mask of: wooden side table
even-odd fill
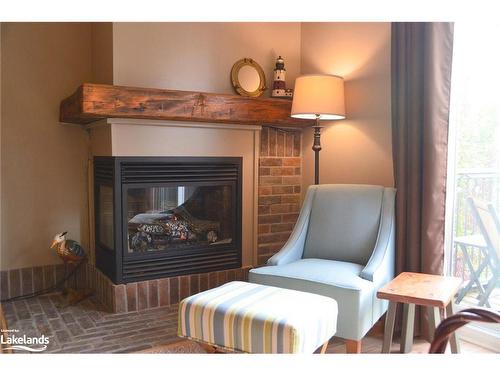
[[[440,323],[440,309],[446,310],[446,316],[450,316],[454,313],[453,308],[453,298],[460,287],[462,282],[461,278],[432,275],[419,273],[403,272],[377,292],[377,297],[381,299],[385,299],[389,301],[389,308],[387,312],[386,318],[382,353],[389,353],[392,342],[397,304],[402,302],[403,306],[403,318],[402,333],[400,349],[400,353],[407,353],[411,351],[413,340],[413,336],[415,312],[415,305],[426,306],[429,311],[429,323],[430,329],[429,336],[433,339],[435,327]],[[459,353],[460,351],[458,339],[455,332],[450,338],[451,349],[452,353]]]

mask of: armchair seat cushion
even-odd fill
[[[250,270],[252,274],[266,275],[269,277],[277,277],[302,280],[307,280],[314,283],[323,284],[356,290],[361,290],[367,288],[371,289],[372,283],[359,277],[364,266],[355,263],[331,260],[309,258],[302,259],[283,265],[277,267],[273,266],[266,266]]]
[[[375,284],[360,277],[363,266],[355,263],[320,259],[308,258],[298,260],[284,265],[276,266],[266,266],[250,270],[249,277],[250,282],[313,293],[329,297],[338,301],[339,312],[337,334],[341,337],[360,340],[373,325],[372,311],[374,302]]]

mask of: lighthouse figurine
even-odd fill
[[[285,80],[286,74],[286,70],[284,66],[284,60],[280,55],[276,61],[276,66],[273,72],[274,79],[273,80],[273,88],[271,96],[277,98],[292,98],[294,92],[290,89],[286,89],[286,84]]]

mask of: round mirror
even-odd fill
[[[245,58],[236,62],[233,66],[231,72],[231,76],[232,84],[237,93],[243,96],[256,97],[260,96],[266,88],[265,76],[263,71],[259,64],[258,64],[253,60],[249,58]]]
[[[260,83],[260,77],[258,71],[254,67],[249,65],[246,65],[241,67],[238,73],[238,80],[242,89],[248,92],[252,92],[256,91],[259,87]]]

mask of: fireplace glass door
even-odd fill
[[[220,246],[231,244],[235,236],[235,208],[233,204],[233,196],[235,192],[235,184],[226,182],[220,184],[212,183],[208,185],[192,183],[184,184],[172,184],[160,186],[126,186],[124,195],[126,215],[126,229],[127,251],[129,255],[137,254],[156,253],[161,251],[174,252],[181,252],[186,250]]]

